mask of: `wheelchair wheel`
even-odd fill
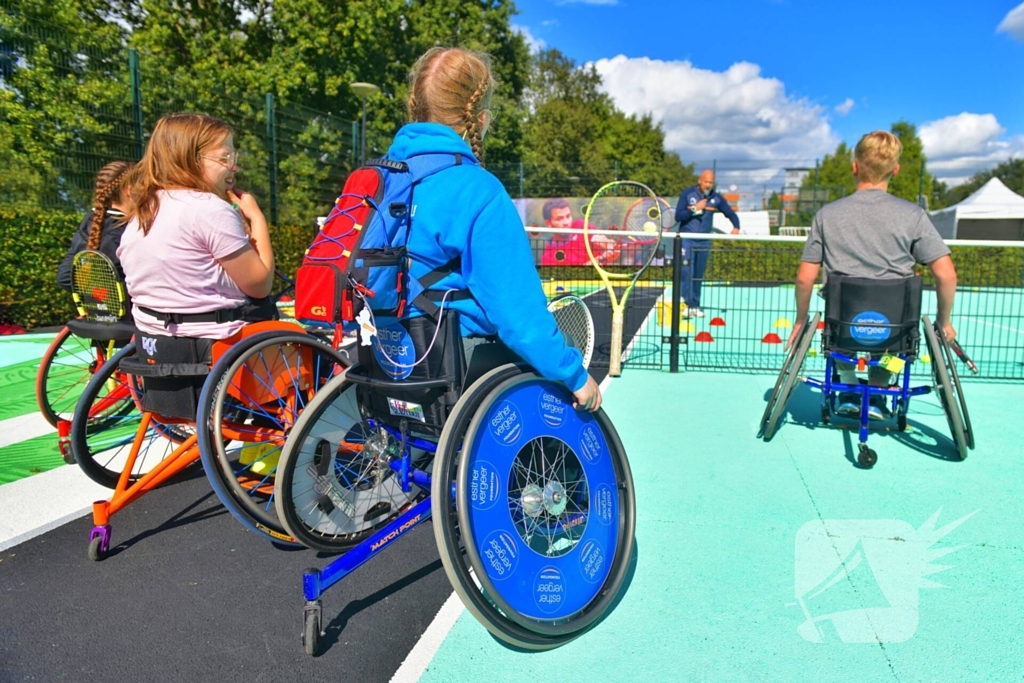
[[[443,564],[456,592],[473,614],[497,639],[528,650],[546,650],[567,643],[593,626],[613,605],[625,579],[633,549],[635,524],[635,500],[629,464],[615,430],[602,410],[593,414],[574,411],[570,391],[514,364],[488,372],[463,395],[442,431],[432,479],[432,508],[435,535]]]
[[[801,329],[798,339],[791,345],[761,419],[759,436],[768,442],[774,435],[780,421],[785,412],[785,408],[798,380],[798,375],[812,343],[821,315],[816,312],[813,317]]]
[[[136,352],[134,341],[120,350],[96,371],[86,386],[74,410],[70,435],[72,450],[76,462],[90,479],[107,488],[114,489],[125,466],[143,416],[137,402],[143,388],[136,378],[120,373],[118,365],[123,358]],[[135,481],[157,465],[185,436],[190,427],[160,424],[154,420],[144,438],[128,481]]]
[[[960,410],[966,445],[972,451],[975,447],[975,443],[973,431],[957,368],[956,357],[951,346],[945,339],[943,335],[936,334],[940,345],[943,349],[947,367]]]
[[[969,446],[968,441],[968,433],[961,408],[963,404],[963,396],[958,377],[955,385],[951,378],[949,361],[951,352],[944,340],[937,332],[935,327],[928,316],[922,316],[926,344],[932,359],[933,378],[958,456],[962,460],[967,458]]]
[[[413,484],[408,492],[402,490],[400,481],[387,461],[397,453],[395,440],[386,433],[372,430],[362,418],[357,399],[357,386],[340,374],[322,388],[299,417],[285,446],[279,466],[276,493],[277,513],[288,533],[305,546],[325,552],[343,552],[362,541],[375,530],[399,515],[408,505],[421,499],[426,493]],[[419,467],[425,467],[426,451],[413,449],[413,457]]]
[[[277,514],[275,503],[275,482],[282,450],[299,415],[306,409],[313,397],[343,366],[344,358],[330,346],[308,334],[270,331],[254,335],[230,348],[214,365],[200,395],[197,417],[199,449],[204,468],[218,497],[233,516],[249,529],[285,543],[295,543],[294,537],[286,531]]]
[[[50,425],[56,427],[59,420],[71,420],[73,410],[89,380],[106,359],[104,345],[89,339],[76,336],[65,325],[50,344],[41,361],[36,379],[36,399],[41,413]]]

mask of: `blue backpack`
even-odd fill
[[[413,222],[412,197],[416,185],[425,178],[453,166],[477,163],[473,158],[453,153],[435,153],[414,156],[404,162],[381,159],[370,161],[350,174],[334,207],[308,249],[297,273],[295,317],[300,320],[338,325],[353,322],[366,306],[376,315],[402,318],[411,303],[433,318],[439,309],[428,288],[460,267],[458,257],[418,279],[409,277],[410,256],[406,248]]]

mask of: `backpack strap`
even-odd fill
[[[443,300],[450,301],[471,299],[472,295],[468,290],[449,292],[445,298],[445,292],[437,291],[427,291],[430,287],[449,275],[459,271],[461,264],[461,258],[457,256],[445,264],[416,279],[423,289],[410,302],[429,316],[436,319],[440,309],[435,301],[439,302]],[[458,153],[428,153],[411,156],[404,162],[412,176],[412,188],[426,177],[455,166],[468,165],[479,166],[478,162],[473,157]]]
[[[416,279],[424,289],[410,302],[431,318],[436,318],[440,310],[436,302],[466,300],[474,298],[469,290],[460,290],[449,292],[438,290],[429,290],[427,289],[452,273],[459,272],[461,265],[461,256],[456,256],[445,264]]]

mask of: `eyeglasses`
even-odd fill
[[[203,156],[199,158],[214,161],[229,168],[234,166],[238,163],[239,155],[239,151],[237,150],[228,155],[217,157],[209,157]]]

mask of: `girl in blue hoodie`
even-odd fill
[[[445,308],[459,311],[463,335],[496,336],[547,379],[563,382],[574,393],[578,406],[594,412],[601,404],[600,388],[583,366],[580,352],[567,344],[549,310],[519,214],[499,180],[476,163],[482,156],[482,143],[491,117],[490,104],[495,85],[487,56],[461,48],[432,48],[417,61],[409,75],[409,122],[399,130],[387,155],[391,160],[404,161],[419,154],[453,153],[472,160],[425,177],[413,192],[412,226],[407,246],[412,259],[411,276],[419,278],[460,256],[460,268],[430,287],[434,290],[468,290],[472,296],[444,303]]]

